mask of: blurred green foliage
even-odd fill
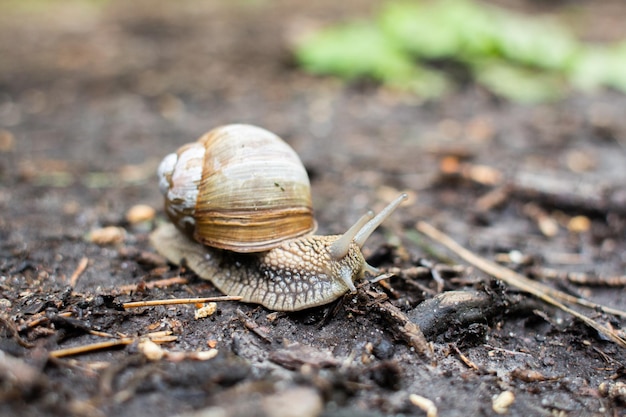
[[[445,71],[446,63],[460,65],[471,78],[495,94],[519,102],[531,103],[558,99],[573,87],[587,91],[608,87],[626,92],[626,42],[614,45],[586,45],[580,41],[566,28],[550,20],[518,14],[502,9],[466,0],[441,0],[432,2],[420,1],[387,3],[372,20],[343,23],[314,33],[298,44],[295,50],[296,59],[304,69],[314,74],[338,76],[345,80],[370,79],[395,88],[411,91],[426,99],[440,96],[454,86],[454,74]]]

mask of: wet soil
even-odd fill
[[[626,416],[626,351],[579,321],[468,266],[414,229],[418,219],[430,222],[479,255],[498,260],[553,287],[617,309],[626,310],[624,282],[626,267],[626,97],[614,92],[575,94],[558,103],[524,107],[501,100],[471,84],[440,100],[427,102],[365,83],[348,85],[299,73],[289,53],[290,42],[306,28],[352,16],[367,16],[376,1],[291,3],[287,2],[83,2],[8,2],[0,4],[0,341],[0,415],[69,415],[166,416],[203,410],[201,415],[317,415],[336,416],[425,415],[415,394],[431,400],[442,416],[494,415],[493,399],[507,391],[515,396],[507,415]],[[377,210],[402,190],[411,197],[368,241],[364,253],[373,265],[398,273],[385,284],[366,285],[332,306],[279,315],[254,305],[223,301],[209,318],[195,319],[195,304],[122,309],[121,302],[221,295],[187,269],[164,264],[147,242],[154,225],[165,220],[154,172],[162,156],[216,126],[233,122],[255,123],[277,133],[295,148],[310,174],[319,233],[341,233],[369,208]],[[532,13],[558,14],[589,40],[615,40],[625,36],[626,3],[618,2],[559,1],[549,7],[530,1],[501,1],[506,5]],[[136,338],[158,331],[169,331],[175,340],[159,345],[168,352],[164,358],[150,360],[139,342],[59,359],[49,352],[123,337]],[[380,307],[385,301],[423,327],[431,348],[419,354]],[[425,320],[420,304],[461,290],[463,309],[449,308]],[[89,233],[107,226],[119,226],[125,231],[117,243],[95,244]],[[138,203],[157,208],[156,219],[132,224],[125,216]],[[587,309],[586,314],[617,331],[625,326],[624,318]],[[150,282],[180,276],[182,283],[150,288]],[[220,354],[206,361],[193,355],[213,348]],[[552,279],[548,269],[562,273]]]

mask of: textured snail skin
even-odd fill
[[[360,249],[356,243],[351,244],[346,256],[339,260],[333,260],[328,250],[329,245],[341,236],[309,236],[285,241],[279,246],[266,252],[251,254],[242,254],[208,247],[189,239],[170,223],[159,227],[151,236],[151,244],[171,262],[179,264],[183,260],[199,277],[210,280],[223,294],[242,297],[243,302],[257,303],[275,311],[295,311],[327,304],[349,291],[356,291],[352,282],[363,277],[364,273],[363,268],[366,264]]]

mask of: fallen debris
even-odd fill
[[[430,338],[448,331],[459,331],[472,323],[487,321],[502,308],[503,302],[484,292],[474,291],[446,291],[422,302],[407,314],[411,321],[417,324],[425,335]]]
[[[148,205],[142,204],[138,204],[131,207],[127,212],[125,217],[127,221],[131,224],[135,224],[153,220],[156,214],[156,210],[152,207]]]
[[[125,293],[137,292],[142,291],[146,289],[157,288],[164,288],[173,285],[182,285],[187,284],[189,280],[182,277],[178,276],[176,277],[168,278],[149,282],[141,281],[136,284],[127,285],[123,286],[117,288],[117,292],[127,294]]]
[[[201,304],[200,307],[195,310],[194,314],[194,318],[197,320],[209,317],[213,315],[217,310],[217,303],[213,302],[212,302],[205,304]]]
[[[91,242],[101,246],[112,245],[118,244],[123,242],[126,238],[126,233],[125,229],[120,227],[114,226],[108,226],[106,227],[92,230],[88,236],[88,240]]]
[[[72,288],[76,287],[78,280],[82,274],[86,269],[88,265],[89,260],[87,257],[83,257],[80,261],[77,267],[71,276],[69,281],[70,285]]]
[[[415,394],[409,394],[409,400],[412,404],[420,409],[425,412],[427,417],[438,417],[438,412],[437,407],[433,401],[425,397]]]
[[[560,379],[560,377],[548,377],[537,371],[529,369],[515,368],[510,374],[512,378],[518,379],[525,382],[534,382],[551,381]]]
[[[390,324],[389,330],[408,344],[415,349],[417,353],[430,357],[432,356],[432,348],[422,332],[419,326],[411,321],[407,315],[388,301],[377,301],[373,307],[372,311],[377,313],[382,318]],[[377,299],[378,294],[370,290],[366,293],[374,300]]]
[[[485,272],[506,283],[531,294],[579,319],[622,347],[626,348],[626,340],[617,335],[615,331],[568,307],[558,300],[598,309],[607,313],[626,317],[626,312],[598,305],[583,299],[569,295],[532,280],[505,267],[496,264],[474,254],[461,246],[452,239],[426,222],[421,221],[416,224],[417,230],[445,246],[466,261]]]
[[[215,297],[193,298],[168,299],[158,300],[149,300],[123,303],[122,305],[124,309],[136,308],[145,307],[166,305],[183,304],[193,304],[210,302],[233,301],[240,301],[242,297],[236,296],[219,296]]]
[[[496,413],[501,415],[503,414],[507,414],[509,408],[515,401],[515,394],[511,391],[504,391],[493,398],[492,403],[492,408]]]
[[[244,312],[239,309],[236,310],[237,315],[247,329],[251,331],[265,342],[267,343],[271,343],[271,340],[266,329],[264,329],[260,326],[253,320],[247,316]]]
[[[479,371],[480,369],[479,367],[464,354],[463,354],[455,344],[449,344],[450,348],[458,355],[460,360],[469,368],[475,371]]]
[[[51,358],[58,358],[82,354],[88,353],[119,346],[129,345],[147,338],[154,343],[168,343],[177,340],[176,336],[171,335],[171,332],[155,332],[139,337],[123,337],[116,339],[95,343],[54,350],[48,353]]]
[[[570,282],[578,285],[595,286],[620,287],[626,287],[626,275],[612,276],[600,276],[590,273],[576,272],[562,271],[551,268],[537,266],[530,269],[530,272],[535,276],[553,280],[561,280]]]
[[[333,356],[331,352],[318,350],[308,346],[298,343],[292,343],[282,349],[278,349],[270,352],[269,357],[271,361],[280,365],[288,369],[299,369],[301,366],[306,365],[316,368],[338,367],[341,363]]]
[[[600,394],[606,397],[614,399],[626,404],[626,383],[619,381],[613,381],[609,382],[604,382],[600,384],[599,389]]]

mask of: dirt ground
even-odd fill
[[[108,1],[29,2],[0,1],[0,415],[143,416],[197,415],[210,416],[346,416],[427,415],[418,395],[432,401],[440,416],[495,415],[492,401],[515,397],[503,410],[511,416],[626,416],[626,351],[582,322],[471,267],[414,228],[419,219],[430,222],[476,254],[495,260],[562,291],[626,311],[626,96],[617,93],[573,94],[562,102],[526,107],[503,101],[470,84],[444,99],[427,103],[368,84],[348,85],[299,73],[289,53],[290,42],[305,28],[354,16],[366,16],[378,3],[366,0],[296,3],[285,1],[200,2]],[[164,264],[147,243],[150,230],[165,218],[154,172],[162,156],[210,129],[233,121],[257,124],[277,133],[296,149],[310,174],[319,234],[341,233],[369,208],[377,210],[402,190],[412,197],[369,239],[364,253],[373,265],[398,273],[385,284],[365,285],[333,306],[278,315],[258,306],[223,301],[209,318],[195,319],[195,304],[123,309],[122,302],[220,295],[210,283],[197,279],[191,271]],[[537,2],[508,0],[498,2],[525,12],[556,14],[587,39],[613,41],[626,36],[626,4],[622,0]],[[420,354],[390,314],[391,308],[421,326],[431,347]],[[56,358],[50,352],[112,340],[129,340],[128,344]],[[626,318],[596,310],[576,309],[618,332],[626,326]],[[89,233],[107,226],[121,227],[125,232],[116,243],[96,244]],[[138,203],[157,208],[156,219],[133,224],[125,216]],[[141,337],[159,331],[163,357],[150,359]],[[442,302],[461,295],[451,307],[429,310],[423,302]],[[220,353],[210,360],[201,357],[213,347]],[[166,278],[178,278],[170,285],[150,286]]]

